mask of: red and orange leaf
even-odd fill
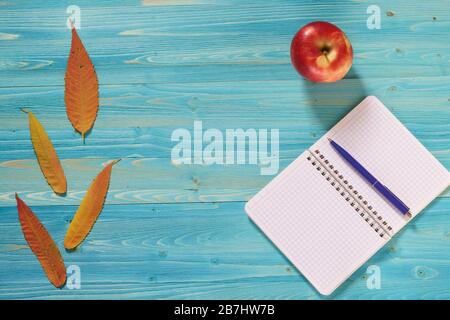
[[[57,246],[51,237],[48,232],[28,206],[16,195],[16,197],[19,219],[25,239],[32,251],[38,259],[49,280],[55,287],[59,288],[63,287],[66,281],[66,271],[63,259]]]
[[[85,134],[92,128],[96,118],[99,104],[98,83],[96,72],[87,52],[77,33],[75,28],[72,28],[72,39],[70,53],[68,60],[65,78],[65,102],[67,115],[72,125],[77,131],[81,133],[84,141]]]
[[[21,110],[28,114],[29,122],[29,127],[32,144],[40,167],[43,174],[53,191],[58,194],[65,194],[67,190],[67,183],[65,175],[59,159],[51,141],[42,125],[34,115],[32,112]]]
[[[69,250],[75,249],[87,236],[94,225],[103,208],[109,186],[111,173],[113,165],[119,161],[119,159],[108,164],[98,175],[92,182],[77,211],[68,229],[64,242],[64,247]]]

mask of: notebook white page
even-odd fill
[[[327,138],[332,138],[351,154],[380,181],[385,185],[406,204],[410,207],[412,215],[415,216],[435,198],[446,189],[450,182],[450,174],[446,169],[401,123],[375,96],[368,96],[341,121],[313,145],[312,149],[318,148],[340,168],[344,175],[348,176],[357,190],[366,195],[376,209],[383,214],[397,232],[410,220],[399,214],[396,208],[391,205],[349,166],[336,152],[331,146]]]
[[[367,97],[342,120],[275,178],[262,190],[247,203],[246,210],[249,216],[314,286],[321,294],[330,294],[344,281],[374,254],[397,232],[409,221],[404,217],[365,182],[330,146],[327,137],[332,138],[346,149],[408,205],[415,216],[433,199],[447,187],[450,181],[450,174],[389,111],[376,97]],[[335,190],[342,184],[340,191]],[[335,175],[334,170],[340,171]]]

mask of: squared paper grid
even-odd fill
[[[379,237],[347,203],[342,207],[344,199],[311,167],[307,169],[306,151],[247,203],[246,210],[252,219],[322,294],[329,294],[384,245],[385,241]],[[326,138],[332,137],[345,145],[350,152],[358,155],[358,160],[372,169],[377,177],[398,189],[400,184],[403,191],[398,194],[408,200],[415,215],[448,186],[450,174],[375,97],[368,97],[333,128],[313,145],[312,150],[318,148],[353,184],[377,208],[395,227],[396,232],[408,222],[401,216],[351,169],[331,148]],[[425,181],[426,190],[417,188],[409,191],[410,175],[418,172]],[[397,170],[399,165],[409,168],[404,170]],[[338,233],[338,227],[348,231]],[[305,214],[309,212],[314,211],[315,215]],[[317,204],[325,206],[317,208]],[[337,249],[331,246],[337,244]]]
[[[322,178],[327,179],[328,174],[331,178],[330,181],[326,181],[344,198],[349,198],[347,202],[351,205],[352,201],[355,205],[351,207],[359,214],[363,213],[362,219],[370,219],[365,223],[374,223],[373,230],[383,236],[388,241],[394,232],[390,225],[377,210],[373,205],[373,203],[368,202],[363,193],[351,182],[353,179],[349,180],[347,175],[343,174],[343,171],[335,167],[336,162],[329,162],[329,160],[321,151],[317,149],[315,150],[311,150],[312,163],[313,165],[315,159],[320,168],[325,168],[326,173]],[[338,169],[338,174],[334,171]],[[341,190],[336,190],[338,186]],[[360,207],[359,211],[355,210]],[[324,162],[328,160],[328,164]],[[379,232],[375,229],[378,228]],[[315,166],[315,167],[317,171],[317,166]],[[333,181],[335,184],[333,187]]]
[[[447,186],[450,180],[450,176],[448,172],[390,112],[377,98],[369,100],[368,105],[364,108],[359,117],[361,121],[352,121],[346,130],[339,132],[338,137],[343,140],[348,142],[354,153],[361,154],[360,159],[376,174],[378,179],[393,189],[397,195],[409,205],[415,214],[426,206],[426,199],[433,198]]]
[[[348,151],[378,179],[397,195],[405,203],[410,207],[411,213],[415,216],[447,187],[450,181],[450,173],[434,157],[398,120],[376,97],[368,97],[356,108],[351,121],[345,121],[343,125],[329,131],[327,136],[332,138]],[[374,205],[394,227],[395,232],[399,230],[410,221],[399,213],[397,209],[390,204],[350,167],[336,152],[325,139],[320,139],[318,145],[334,158],[347,173],[352,176],[352,182],[358,185],[359,190],[367,195]]]
[[[250,217],[316,288],[321,294],[329,294],[375,252],[386,243],[359,215],[323,177],[305,158],[306,153],[300,157],[303,161],[296,161],[295,166],[291,166],[280,174],[273,185],[267,185],[271,192],[266,192],[264,197],[257,196],[248,203],[246,209]]]

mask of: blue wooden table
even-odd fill
[[[96,68],[100,84],[100,110],[94,129],[83,144],[66,117],[64,101],[64,76],[71,36],[66,26],[68,2],[52,0],[45,3],[11,0],[0,3],[0,299],[38,298],[141,299],[323,299],[248,219],[243,209],[246,201],[273,177],[260,175],[259,167],[252,165],[174,165],[170,157],[172,148],[171,133],[177,128],[192,129],[194,120],[202,120],[204,128],[277,128],[280,132],[280,170],[333,125],[366,95],[377,95],[392,111],[446,167],[450,167],[450,3],[446,1],[303,1],[193,0],[97,1],[78,0],[74,3],[81,8],[81,28],[79,32]],[[404,230],[328,298],[344,299],[357,298],[450,298],[450,194],[447,190]],[[76,264],[81,270],[81,289],[55,289],[47,280],[21,233],[14,198],[15,191],[29,204],[61,247],[66,229],[87,187],[107,160],[124,158],[114,169],[106,205],[93,231],[79,249],[72,253],[62,252],[67,266]],[[326,20],[337,24],[346,32],[354,47],[354,65],[345,79],[333,84],[314,84],[304,81],[291,67],[289,53],[290,41],[299,27],[313,20]],[[18,109],[23,107],[33,111],[47,129],[60,157],[68,179],[67,197],[55,196],[42,176],[30,142],[27,119]],[[381,273],[381,289],[368,290],[366,269],[370,265],[379,266]],[[381,29],[367,28],[367,7],[373,4],[380,7]]]

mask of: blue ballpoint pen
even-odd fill
[[[344,159],[370,183],[372,187],[378,191],[381,194],[395,207],[403,214],[411,218],[410,208],[406,205],[391,191],[384,185],[379,181],[366,169],[342,147],[334,141],[332,139],[328,138],[329,141],[333,147]]]

